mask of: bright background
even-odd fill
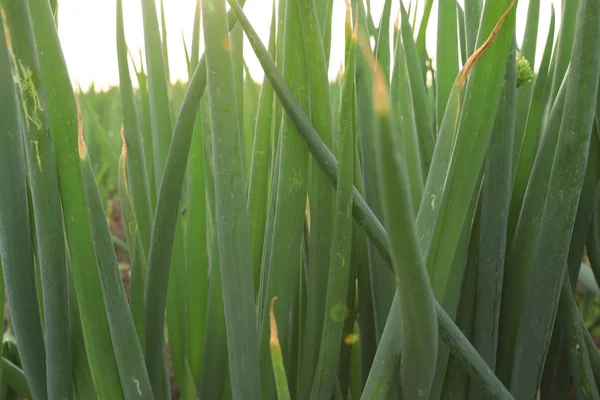
[[[70,75],[74,85],[80,85],[84,90],[94,81],[97,88],[106,88],[112,85],[118,85],[118,73],[116,49],[116,0],[59,0],[58,23],[60,39],[67,63]],[[171,81],[187,80],[183,39],[189,48],[191,44],[194,11],[196,0],[164,0]],[[141,7],[141,0],[123,0],[126,40],[129,48],[135,59],[139,64],[139,52],[144,52]],[[345,0],[334,0],[332,42],[330,64],[330,76],[335,76],[343,59],[343,21],[345,14]],[[246,0],[245,12],[262,38],[264,43],[268,42],[269,29],[271,18],[271,0]],[[545,43],[549,25],[552,5],[554,5],[559,26],[561,6],[559,0],[541,0],[539,42]],[[264,77],[261,68],[249,44],[245,39],[244,56],[253,78],[260,81]],[[435,56],[437,16],[437,0],[435,0],[427,34],[427,47],[431,55]],[[529,0],[520,0],[517,10],[517,36],[520,44],[525,28],[526,15]],[[382,9],[384,0],[371,0],[373,14],[378,17]],[[392,15],[395,19],[400,0],[393,0]],[[541,58],[543,46],[538,45],[537,65]],[[156,0],[158,10],[160,0]],[[409,0],[402,0],[407,5]],[[420,7],[425,3],[421,0]]]

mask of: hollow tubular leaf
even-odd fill
[[[38,57],[30,19],[29,6],[26,2],[3,1],[8,28],[11,32],[12,50],[18,70],[13,72],[19,76],[21,92],[25,114],[29,118],[23,127],[27,169],[30,185],[37,246],[42,284],[46,351],[47,373],[48,399],[71,399],[73,395],[68,286],[64,231],[54,149],[50,134],[44,94],[40,85],[40,74]]]
[[[153,390],[156,398],[162,398],[167,395],[166,361],[164,351],[164,313],[166,301],[169,272],[179,208],[180,194],[182,190],[196,114],[206,86],[206,64],[203,56],[191,79],[178,116],[174,131],[164,172],[164,178],[160,187],[152,229],[150,250],[148,258],[148,269],[146,278],[144,320],[145,345],[144,350],[150,380],[153,385]],[[234,17],[230,16],[229,26],[233,25]]]
[[[590,138],[595,113],[600,73],[600,0],[585,0],[578,11],[578,20],[567,84],[566,95],[557,148],[553,160],[546,199],[540,225],[540,238],[535,248],[531,275],[527,292],[535,300],[525,304],[519,327],[511,380],[511,390],[517,398],[534,396],[539,387],[545,357],[560,296],[560,290],[564,274],[564,266],[567,259],[578,204],[588,159]]]
[[[37,297],[34,270],[34,259],[31,229],[28,212],[25,172],[25,155],[23,151],[23,140],[21,123],[30,124],[35,122],[35,114],[29,116],[27,112],[36,110],[20,109],[11,64],[11,57],[6,39],[4,20],[0,17],[0,88],[2,92],[0,110],[0,124],[3,128],[0,134],[0,186],[11,190],[3,190],[0,199],[0,254],[9,312],[26,378],[33,395],[37,398],[47,398],[44,337]],[[21,111],[25,114],[21,121]]]
[[[87,203],[84,190],[80,162],[80,155],[87,151],[79,140],[76,103],[53,17],[48,2],[44,0],[29,0],[30,10],[40,65],[40,78],[43,89],[47,97],[47,108],[55,154],[60,193],[70,257],[70,266],[74,281],[86,350],[94,385],[100,397],[119,399],[123,397],[111,339],[107,333],[109,329],[93,244]]]
[[[337,186],[337,162],[331,153],[322,142],[319,136],[284,81],[274,62],[244,13],[239,3],[235,0],[228,0],[232,11],[238,18],[258,58],[282,105],[302,136],[313,156],[327,173],[333,184]],[[482,384],[487,392],[497,399],[511,399],[510,395],[494,374],[448,315],[438,304],[438,321],[441,337],[450,346],[451,350],[465,365],[472,377]],[[389,261],[389,250],[387,246],[387,233],[355,188],[354,193],[354,216],[358,223],[369,235]]]
[[[307,397],[316,376],[315,369],[317,365],[323,328],[323,315],[328,312],[325,307],[328,277],[328,266],[332,267],[330,263],[332,247],[332,234],[335,215],[334,204],[334,191],[325,174],[316,163],[312,163],[309,189],[310,225],[307,284],[307,308],[300,388],[300,397]],[[332,110],[327,73],[326,57],[319,25],[319,16],[315,13],[314,0],[297,0],[304,44],[306,71],[306,82],[308,82],[310,115],[312,122],[325,144],[331,148],[333,135]],[[294,24],[291,20],[286,24]]]
[[[409,190],[406,166],[403,160],[397,156],[400,151],[392,118],[388,90],[380,70],[376,68],[374,87],[374,107],[379,123],[375,133],[378,171],[386,226],[389,233],[389,247],[391,251],[392,263],[396,278],[400,319],[400,349],[401,353],[400,372],[401,393],[408,399],[428,398],[435,373],[438,348],[438,330],[434,296],[425,266],[425,260],[419,244],[412,203]]]
[[[230,374],[233,399],[261,399],[261,392],[257,334],[256,330],[249,230],[245,197],[246,191],[241,144],[239,136],[240,125],[236,117],[236,106],[232,101],[235,97],[235,88],[233,78],[233,68],[225,4],[225,0],[203,2],[202,17],[205,47],[208,92],[215,179],[215,202],[216,206],[215,225],[218,239],[223,292]]]
[[[339,167],[339,174],[335,200],[333,236],[330,261],[328,270],[327,291],[324,308],[324,319],[318,361],[310,398],[326,400],[331,397],[336,376],[343,330],[345,321],[349,316],[353,305],[347,303],[348,291],[355,288],[349,287],[351,252],[353,219],[352,218],[352,195],[354,172],[354,135],[356,124],[356,108],[355,73],[356,43],[353,37],[346,63],[346,69],[344,73],[344,87],[342,95],[342,104],[340,134],[338,141]]]
[[[128,399],[153,399],[152,391],[143,357],[141,345],[139,341],[118,268],[118,263],[112,242],[106,216],[91,165],[89,157],[82,157],[81,165],[86,196],[89,206],[89,215],[96,256],[98,263],[109,327],[124,395]]]

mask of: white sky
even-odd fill
[[[59,0],[59,35],[72,81],[85,89],[93,82],[100,88],[118,84],[118,71],[116,49],[116,0]],[[188,80],[182,38],[182,34],[189,49],[191,42],[194,11],[196,0],[165,0],[165,11],[171,80]],[[139,64],[139,50],[143,51],[143,34],[141,10],[141,0],[123,0],[126,40],[129,48]],[[345,13],[345,0],[334,0],[332,44],[332,50],[330,62],[330,75],[335,76],[343,59],[343,20]],[[271,0],[246,0],[245,12],[266,44],[268,39],[271,16]],[[543,48],[539,43],[545,43],[551,12],[551,4],[555,6],[557,18],[557,27],[560,22],[560,0],[541,0],[540,29],[538,43],[539,53],[536,64],[540,61]],[[246,39],[244,49],[244,56],[254,79],[262,80],[263,75],[260,65],[256,59],[249,44]],[[428,31],[427,44],[430,54],[435,54],[435,46],[437,18],[437,0],[435,0]],[[520,41],[524,32],[527,7],[530,0],[520,0],[517,12],[517,34]],[[384,0],[371,0],[374,15],[380,15]],[[396,15],[400,0],[393,0],[392,16]],[[410,0],[402,0],[406,5]],[[158,6],[160,0],[155,0]]]

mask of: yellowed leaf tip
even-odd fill
[[[351,4],[349,0],[345,0],[346,8],[346,13],[345,15],[347,24],[351,23]]]
[[[352,36],[352,41],[356,43],[358,39],[358,30],[359,24],[357,18],[358,20],[358,3],[355,8],[355,18],[353,31]]]
[[[384,114],[389,112],[390,106],[389,96],[387,87],[381,68],[377,67],[374,72],[374,109],[377,114]]]
[[[358,11],[358,5],[356,5],[354,15],[355,17],[354,24],[352,18],[352,10],[350,2],[347,0],[345,0],[346,4],[346,11],[345,20],[346,34],[350,34],[350,38],[355,44],[357,40],[358,30],[358,23],[357,19]]]
[[[400,8],[397,13],[397,15],[394,24],[395,29],[398,31],[400,30],[400,21],[401,13]]]
[[[505,21],[510,13],[516,5],[516,0],[512,0],[510,5],[498,21],[494,28],[486,40],[468,59],[460,73],[457,79],[457,88],[459,93],[472,70],[477,62],[490,46],[498,34]]]
[[[277,299],[277,296],[276,296],[272,298],[270,308],[270,340],[271,346],[275,346],[279,347],[280,346],[278,336],[278,332],[277,325],[274,313],[274,304]]]
[[[79,99],[79,91],[76,91],[75,96],[77,111],[78,133],[78,145],[79,157],[83,160],[87,158],[87,147],[83,135],[83,129],[82,116]]]
[[[358,43],[361,50],[373,72],[374,83],[373,92],[374,109],[376,113],[381,114],[387,113],[390,108],[390,104],[388,90],[386,82],[380,66],[377,61],[377,60],[372,51],[368,40],[364,33],[360,32]]]

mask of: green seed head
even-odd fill
[[[528,60],[522,55],[520,51],[517,51],[516,61],[517,67],[517,88],[522,86],[531,82],[533,77],[533,73],[530,65]]]

